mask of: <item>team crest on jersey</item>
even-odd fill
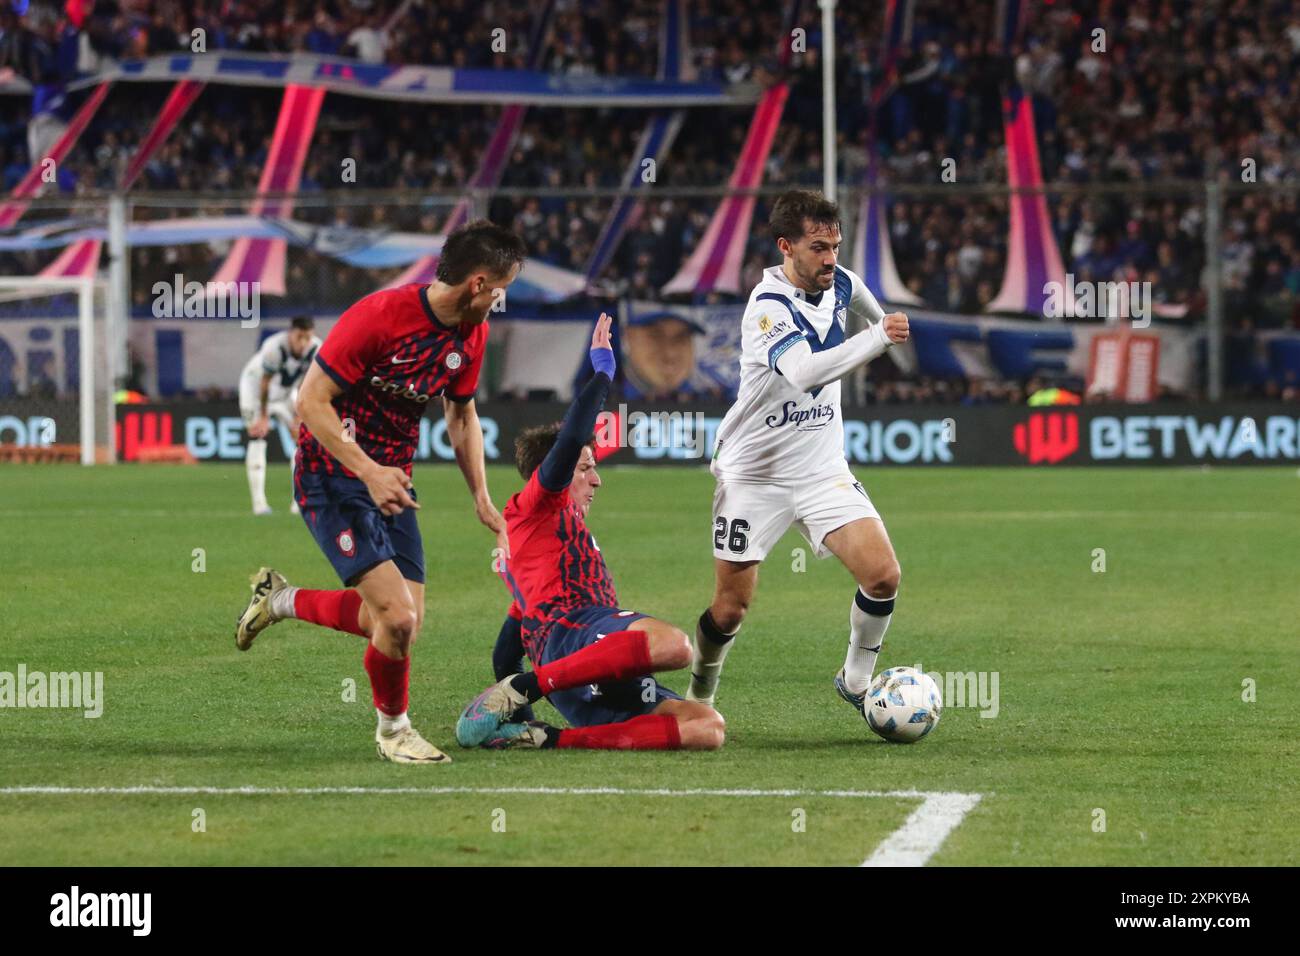
[[[454,371],[460,367],[463,362],[463,358],[461,354],[455,351],[450,351],[445,358],[445,363],[447,368]]]
[[[356,553],[355,543],[351,529],[349,528],[338,535],[336,542],[341,552],[348,557],[354,557]]]
[[[846,320],[846,307],[842,306],[835,310],[835,321],[842,325],[843,325]]]
[[[760,318],[758,325],[760,333],[767,334],[772,328],[772,321],[765,312]]]

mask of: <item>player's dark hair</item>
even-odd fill
[[[314,319],[310,316],[303,315],[294,317],[291,322],[291,328],[301,330],[310,330],[314,329]]]
[[[826,199],[820,192],[808,190],[791,190],[779,195],[772,208],[769,223],[774,239],[784,238],[793,243],[799,240],[804,234],[806,221],[810,221],[815,225],[830,227],[840,225],[840,216],[837,204]]]
[[[515,442],[517,467],[521,476],[527,480],[540,465],[555,444],[562,428],[562,423],[554,423],[525,429],[517,436]],[[586,444],[594,450],[596,445],[596,436],[593,434]]]
[[[452,232],[446,239],[440,253],[436,273],[437,279],[445,284],[454,285],[464,281],[473,273],[481,270],[496,278],[506,276],[516,264],[522,263],[527,253],[525,242],[511,230],[485,219],[480,219],[468,223]]]

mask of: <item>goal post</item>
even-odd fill
[[[75,421],[80,464],[111,463],[116,460],[114,388],[118,371],[111,358],[119,349],[126,331],[125,321],[112,322],[107,305],[108,284],[94,277],[24,277],[0,276],[0,361],[9,369],[0,383],[0,425],[0,445],[34,452],[71,443],[65,440],[68,427]],[[69,314],[69,305],[64,296],[75,296],[75,314]],[[75,419],[67,420],[75,403]]]

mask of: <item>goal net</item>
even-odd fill
[[[107,285],[93,278],[0,277],[0,461],[79,461],[85,465],[115,461],[114,394],[116,377],[125,366],[125,328],[115,329],[107,307]]]

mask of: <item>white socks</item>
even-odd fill
[[[381,711],[377,711],[378,717],[378,733],[383,736],[392,736],[412,726],[406,711],[396,716],[390,716]]]
[[[256,513],[268,509],[265,491],[267,443],[265,439],[250,439],[247,444],[246,457],[246,468],[253,509]]]
[[[690,683],[686,699],[701,702],[712,706],[724,660],[737,632],[727,634],[721,631],[714,622],[707,609],[697,623],[696,636],[693,647]]]
[[[278,619],[296,619],[295,601],[296,593],[300,588],[289,586],[272,595],[270,606],[271,613]]]
[[[879,599],[866,595],[860,588],[856,591],[850,614],[850,639],[844,667],[845,684],[851,693],[862,694],[869,687],[878,654],[891,619],[896,596],[885,599]]]

